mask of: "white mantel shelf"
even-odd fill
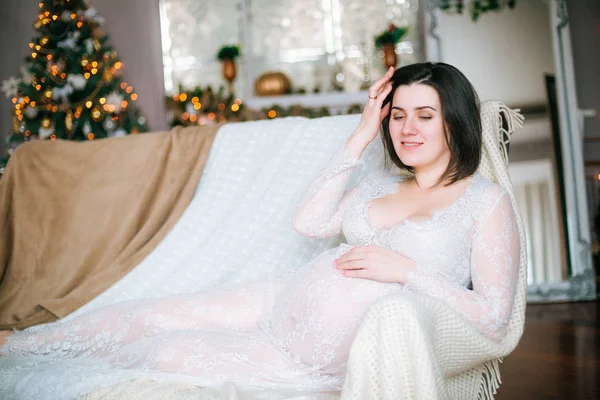
[[[327,107],[333,109],[340,109],[349,107],[353,105],[365,105],[368,98],[368,91],[361,91],[359,92],[330,92],[318,93],[296,94],[277,96],[269,96],[261,97],[253,96],[245,98],[245,104],[249,107],[256,109],[262,109],[271,107],[275,105],[285,108],[296,105],[300,105],[306,108],[316,108]]]

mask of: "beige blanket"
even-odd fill
[[[81,143],[69,141],[30,142],[17,148],[0,183],[0,329],[14,328],[21,329],[63,317],[92,299],[126,274],[155,248],[177,221],[189,203],[206,162],[219,125],[202,127],[175,128],[169,132],[143,134]]]

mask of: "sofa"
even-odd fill
[[[226,124],[212,129],[210,143],[198,145],[206,159],[190,172],[181,167],[186,174],[179,187],[182,195],[171,198],[168,207],[175,202],[179,211],[159,218],[147,242],[151,243],[125,263],[129,266],[106,278],[93,295],[56,308],[55,318],[73,318],[96,308],[123,301],[207,290],[256,280],[297,268],[321,252],[340,243],[341,237],[320,240],[304,238],[293,231],[291,220],[295,207],[309,183],[318,171],[341,146],[358,122],[359,114],[312,119],[293,117],[280,119]],[[352,347],[344,390],[339,393],[301,393],[288,390],[264,391],[239,388],[232,382],[217,388],[201,388],[177,382],[129,381],[79,396],[83,399],[232,399],[492,399],[500,384],[499,362],[516,347],[523,330],[526,289],[526,259],[522,221],[517,217],[521,242],[521,260],[516,296],[507,334],[500,342],[492,342],[481,335],[441,303],[425,296],[394,296],[382,299],[371,307],[360,328]],[[484,131],[483,157],[479,171],[508,190],[517,213],[518,209],[506,169],[510,136],[522,123],[521,116],[500,102],[488,101],[481,108]],[[367,166],[355,172],[351,183],[356,183],[384,164],[383,148],[377,139],[368,148],[363,157]],[[429,375],[416,377],[407,375],[410,365],[402,365],[402,349],[408,346],[416,349],[421,356],[415,361],[431,366]],[[195,133],[188,129],[178,133],[185,136]],[[418,384],[408,385],[406,379],[416,379]],[[102,269],[107,270],[119,263],[112,262]],[[430,324],[433,329],[423,329],[424,324]],[[68,290],[77,291],[72,282]],[[97,184],[111,185],[109,181]]]

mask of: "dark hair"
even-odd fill
[[[472,85],[464,75],[456,68],[448,64],[440,63],[425,62],[405,66],[397,69],[391,79],[392,85],[392,91],[383,102],[383,106],[390,102],[393,106],[393,98],[396,90],[402,85],[410,85],[414,83],[427,85],[435,89],[439,95],[444,123],[444,132],[451,155],[447,169],[442,175],[438,183],[448,180],[448,185],[475,173],[480,163],[482,143],[482,134],[479,99]],[[386,159],[398,167],[413,172],[413,169],[402,162],[394,150],[389,130],[390,113],[382,120],[382,139],[386,153]]]

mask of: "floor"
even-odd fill
[[[519,344],[513,353],[505,359],[501,366],[502,384],[496,397],[497,400],[521,399],[554,399],[583,400],[600,399],[600,300],[590,302],[528,305],[525,332]]]

